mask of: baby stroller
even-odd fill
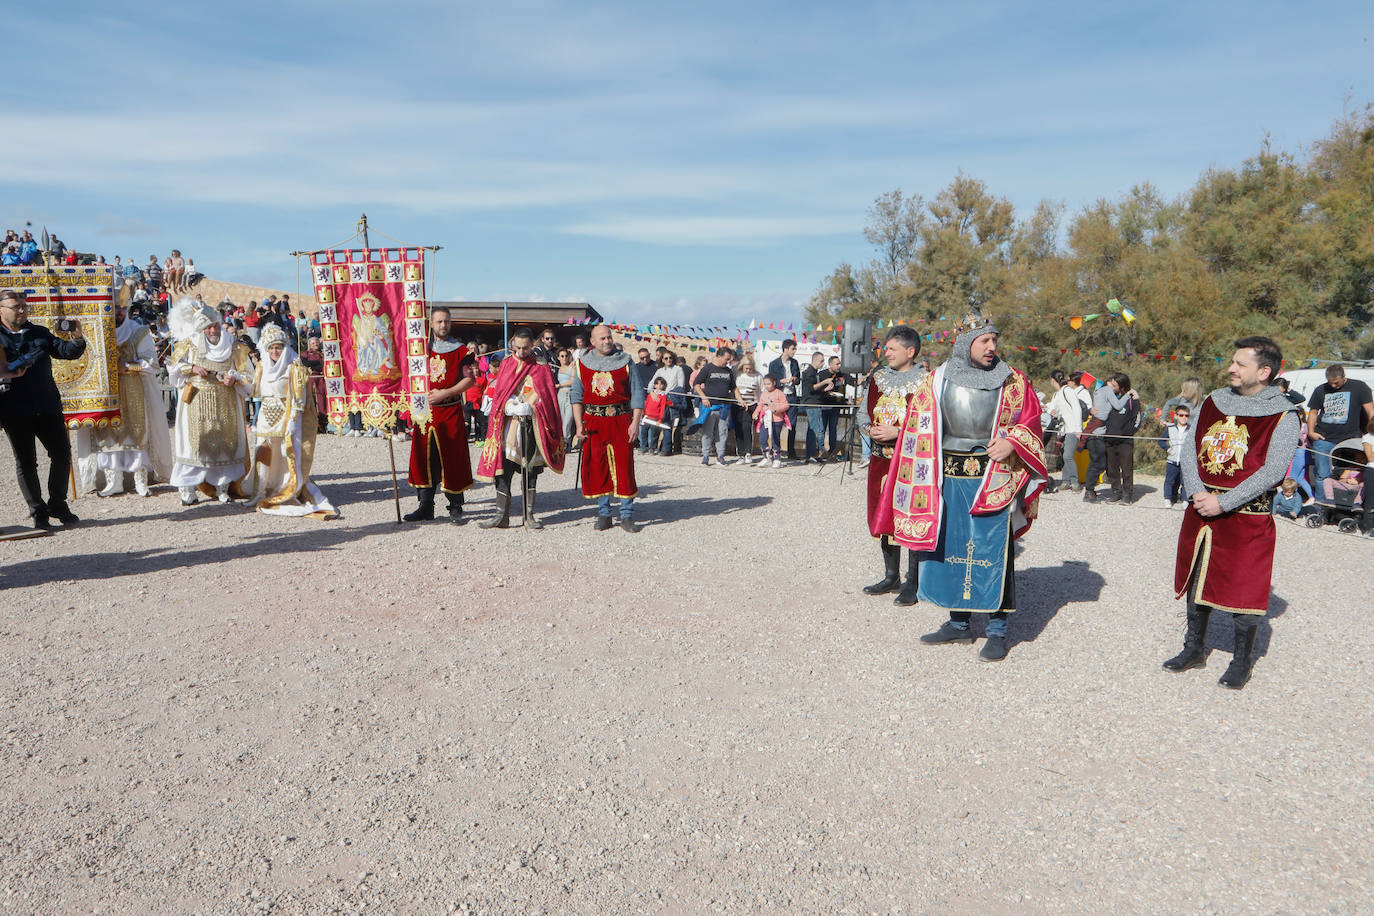
[[[1362,529],[1365,519],[1365,455],[1360,438],[1350,438],[1339,443],[1331,453],[1331,477],[1323,481],[1306,518],[1306,526],[1315,529],[1334,522],[1341,532],[1354,533]]]

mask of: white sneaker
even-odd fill
[[[1174,508],[1175,503],[1166,497],[1163,499],[1165,508],[1170,509]]]
[[[98,496],[103,497],[109,497],[121,494],[124,492],[123,472],[113,472],[108,474],[110,480],[105,487],[99,491]]]
[[[216,497],[219,502],[226,505],[230,500],[229,488],[228,485],[223,485],[216,488]]]
[[[192,506],[199,502],[199,495],[196,487],[180,487],[179,490],[181,502],[183,506]]]
[[[865,458],[859,463],[858,468],[862,469],[868,467],[870,463],[870,459]]]
[[[145,468],[135,472],[134,478],[135,490],[138,495],[144,497],[151,496],[151,491],[148,484],[148,472]]]
[[[783,467],[782,466],[782,461],[778,458],[773,458],[771,466],[776,469]]]

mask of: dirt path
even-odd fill
[[[919,647],[943,615],[856,594],[881,565],[862,524],[862,487],[836,471],[704,469],[691,457],[641,462],[643,533],[596,532],[568,473],[541,494],[545,532],[395,525],[382,441],[324,438],[316,477],[346,517],[334,523],[267,518],[235,506],[180,509],[173,491],[75,503],[84,525],[51,538],[4,544],[0,637],[5,731],[0,760],[0,906],[9,912],[859,913],[1364,911],[1369,907],[1371,666],[1364,650],[1374,541],[1281,525],[1271,630],[1249,688],[1232,693],[1214,683],[1229,658],[1229,624],[1214,621],[1208,668],[1175,676],[1159,669],[1182,640],[1182,608],[1170,595],[1170,564],[1180,513],[1142,505],[1088,507],[1068,497],[1048,498],[1021,555],[1012,654],[1000,665],[978,663],[977,647]],[[12,485],[0,497],[0,519],[17,523],[23,510]],[[472,515],[489,512],[491,489],[470,492]],[[14,479],[6,448],[0,479]]]

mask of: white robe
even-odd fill
[[[337,511],[310,477],[310,461],[313,454],[315,427],[315,392],[308,382],[308,374],[298,380],[290,369],[297,356],[289,347],[274,365],[266,354],[256,373],[255,394],[261,400],[255,429],[254,465],[251,478],[245,486],[253,495],[251,504],[262,513],[292,517],[336,518]],[[265,464],[259,457],[269,458]]]
[[[238,397],[237,429],[229,431],[237,437],[234,455],[222,461],[205,461],[194,449],[190,419],[193,414],[192,405],[178,403],[173,439],[174,459],[170,482],[177,487],[194,487],[202,483],[218,488],[240,480],[245,476],[248,461],[247,432],[243,405],[252,392],[252,375],[242,369],[234,371],[228,382]],[[194,336],[189,350],[184,350],[179,346],[168,370],[171,387],[179,393],[184,385],[195,379],[193,359],[197,358],[233,364],[235,348],[233,339],[225,331],[217,345],[209,347],[201,331]]]

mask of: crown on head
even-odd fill
[[[961,335],[969,331],[978,331],[992,327],[992,320],[984,316],[979,309],[973,308],[966,314],[961,323],[956,329],[956,335]]]

